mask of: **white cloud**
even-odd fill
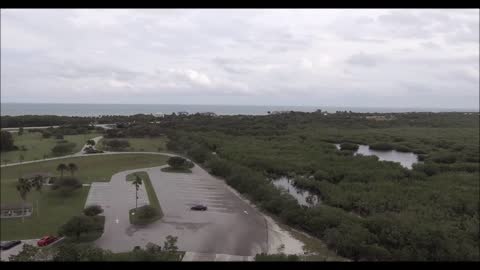
[[[312,70],[313,68],[313,64],[311,60],[310,62],[310,60],[306,58],[302,58],[300,65],[303,68],[308,70]]]

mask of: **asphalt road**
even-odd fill
[[[111,188],[105,191],[104,197],[106,204],[104,213],[106,217],[105,231],[101,238],[96,241],[97,245],[105,249],[109,249],[114,252],[122,252],[132,250],[134,246],[143,246],[150,242],[162,245],[167,235],[178,236],[178,249],[190,252],[216,254],[225,254],[243,256],[250,256],[267,250],[267,233],[266,222],[263,216],[256,210],[243,201],[227,188],[224,182],[213,177],[196,165],[192,170],[192,174],[176,173],[165,173],[160,170],[161,167],[126,171],[113,175],[110,184]],[[136,171],[144,171],[148,173],[160,203],[164,215],[162,219],[146,226],[138,227],[131,225],[128,218],[128,210],[134,208],[134,200],[130,199],[131,184],[125,182],[125,175]],[[195,204],[203,204],[208,207],[208,211],[191,211],[190,207]]]

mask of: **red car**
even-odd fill
[[[44,246],[46,246],[56,241],[57,239],[58,241],[58,237],[52,236],[44,236],[44,237],[39,240],[38,239],[37,245],[41,247]]]

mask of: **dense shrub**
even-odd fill
[[[14,141],[13,137],[10,132],[6,131],[1,131],[0,134],[0,143],[1,141],[0,147],[0,151],[9,151],[14,150]]]
[[[94,146],[96,144],[94,140],[90,139],[91,140],[87,140],[86,144],[92,146]]]
[[[412,168],[417,171],[423,172],[424,173],[428,176],[432,176],[439,173],[440,171],[439,167],[435,164],[429,163],[424,163],[422,164],[413,164]]]
[[[432,156],[432,160],[437,163],[441,163],[450,164],[455,163],[456,159],[456,157],[454,154],[448,153],[439,153]]]
[[[425,161],[428,156],[424,154],[418,154],[417,157],[418,157],[418,161]]]
[[[123,150],[131,146],[128,140],[114,139],[110,139],[112,140],[103,140],[102,143],[107,149],[116,150]]]
[[[317,170],[314,175],[314,179],[320,181],[329,179],[329,177],[328,173],[322,170]]]
[[[52,154],[56,156],[69,154],[70,153],[72,152],[76,145],[76,144],[72,142],[68,142],[66,143],[59,143],[54,146],[51,151],[52,151]]]
[[[101,206],[97,205],[91,205],[84,209],[83,212],[86,216],[95,216],[103,212],[103,210]]]
[[[59,232],[60,235],[64,235],[70,237],[75,237],[76,240],[79,240],[80,236],[84,234],[90,233],[95,231],[98,230],[98,229],[94,222],[92,218],[87,216],[74,216],[63,225],[60,227]]]
[[[391,144],[387,143],[374,143],[369,146],[369,148],[373,150],[386,151],[393,150],[394,148],[395,147]]]
[[[107,138],[122,138],[126,137],[126,136],[123,130],[115,129],[108,129],[104,131],[106,132],[105,133],[104,137]]]
[[[226,161],[222,159],[216,158],[212,158],[207,162],[207,166],[210,170],[210,172],[214,175],[222,177],[226,177],[230,175],[231,171],[231,165]]]
[[[359,146],[357,144],[351,143],[344,143],[340,144],[340,149],[343,150],[347,150],[354,151],[358,150]]]
[[[203,163],[208,157],[210,153],[208,149],[208,148],[199,145],[195,145],[192,149],[187,152],[187,155],[193,159],[195,161],[199,163]]]
[[[176,157],[170,157],[167,161],[168,165],[173,168],[176,169],[186,169],[191,168],[195,165],[193,163],[189,161],[184,158],[175,156]]]
[[[397,151],[400,152],[411,152],[411,149],[409,147],[401,145],[397,145],[393,148]]]
[[[354,151],[350,150],[341,150],[337,152],[337,155],[344,156],[352,156],[354,155]]]
[[[74,177],[68,177],[63,177],[56,179],[54,183],[52,184],[51,189],[56,190],[58,190],[65,195],[69,195],[73,191],[82,187],[82,185],[81,181]]]

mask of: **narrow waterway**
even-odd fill
[[[380,161],[384,160],[387,161],[391,161],[400,163],[403,166],[411,170],[413,164],[418,162],[418,156],[411,152],[400,152],[395,150],[383,151],[376,150],[370,149],[369,145],[359,145],[359,149],[353,153],[356,154],[361,154],[367,156],[374,155],[378,157]],[[336,148],[340,150],[340,144],[335,144]]]
[[[281,177],[276,179],[272,179],[272,183],[278,188],[283,189],[285,190],[297,200],[300,205],[302,205],[310,207],[314,206],[321,202],[318,196],[309,192],[309,191],[298,188],[293,185],[293,180],[286,177]]]

